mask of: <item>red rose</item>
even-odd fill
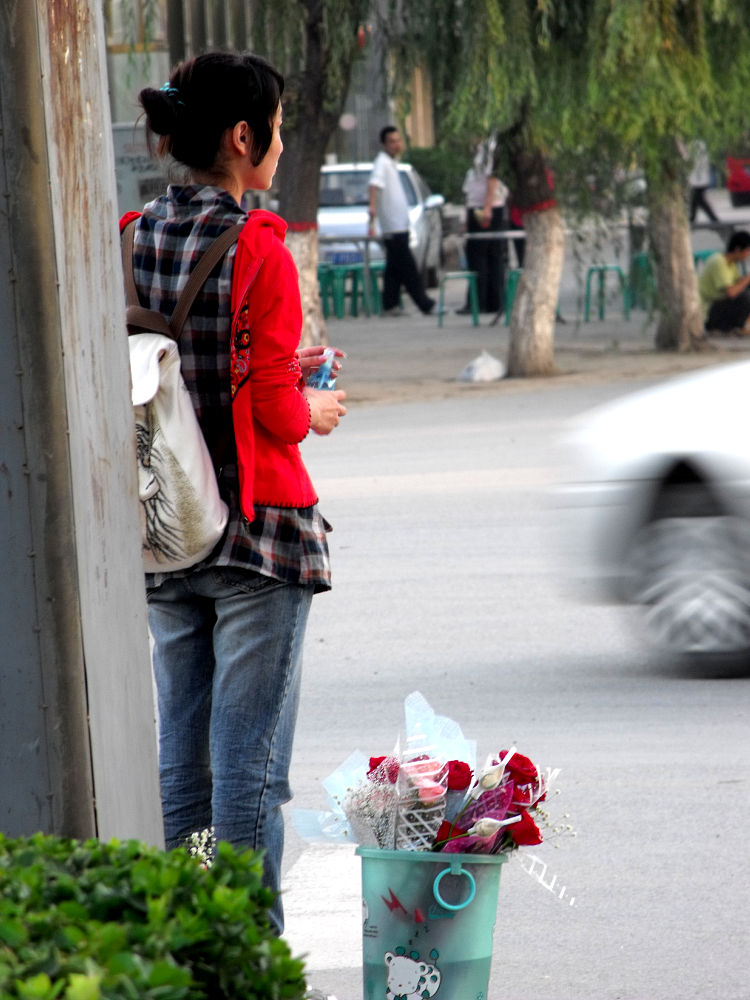
[[[515,789],[513,799],[513,805],[518,805],[528,807],[532,807],[545,800],[546,794],[544,783],[540,781],[522,785],[515,785]]]
[[[521,817],[520,821],[511,824],[506,827],[507,831],[513,839],[517,846],[530,846],[537,845],[542,843],[542,834],[534,821],[526,810],[522,808],[517,811]]]
[[[536,766],[529,758],[515,752],[505,766],[505,773],[511,777],[517,785],[523,785],[537,779],[538,775],[538,771]],[[508,753],[507,749],[500,752],[500,760]]]
[[[448,774],[447,779],[447,786],[449,790],[455,790],[460,791],[465,789],[469,786],[472,777],[472,773],[471,769],[467,763],[458,760],[454,760],[447,763]]]

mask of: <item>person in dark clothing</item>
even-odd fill
[[[506,244],[502,239],[495,240],[482,235],[478,238],[471,239],[472,234],[486,234],[503,229],[505,224],[505,205],[508,189],[496,175],[494,167],[495,138],[479,143],[472,166],[466,174],[463,186],[466,202],[466,260],[468,270],[476,272],[479,312],[501,313],[504,305],[505,267]],[[471,310],[468,302],[459,312],[468,314]]]

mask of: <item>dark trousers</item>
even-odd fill
[[[705,194],[708,189],[707,187],[693,187],[691,191],[690,216],[689,215],[690,222],[694,222],[699,208],[703,210],[710,220],[714,221],[718,221],[716,214],[706,198]]]
[[[728,297],[714,301],[710,306],[705,323],[705,328],[710,331],[730,332],[736,329],[742,329],[750,315],[750,291],[746,290],[733,297]]]
[[[500,313],[504,307],[505,261],[506,247],[503,239],[466,239],[465,249],[468,270],[476,272],[479,312]],[[485,229],[478,223],[473,209],[467,209],[467,234],[497,231],[503,229],[504,215],[504,207],[498,207],[493,209],[490,225]]]
[[[524,237],[513,240],[517,263],[517,268],[522,269],[524,265],[525,245],[525,237]],[[516,230],[523,230],[523,226],[513,222],[511,222],[509,228]]]
[[[384,311],[394,308],[398,305],[399,295],[402,285],[423,314],[430,312],[435,303],[425,292],[414,259],[409,247],[409,235],[407,231],[385,235],[384,240],[386,261],[384,273],[383,304]]]

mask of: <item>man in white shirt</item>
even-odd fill
[[[384,242],[386,259],[383,294],[383,311],[386,316],[404,315],[398,304],[400,289],[404,287],[422,313],[428,314],[434,309],[435,303],[425,292],[412,254],[409,247],[409,225],[408,202],[399,174],[397,161],[403,150],[403,142],[398,129],[393,126],[386,126],[381,130],[380,139],[383,148],[375,160],[369,182],[369,234],[374,236],[374,225],[377,216]]]

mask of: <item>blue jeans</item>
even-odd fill
[[[216,837],[240,848],[265,849],[264,882],[279,893],[284,833],[281,806],[291,798],[288,776],[298,706],[303,640],[313,587],[287,584],[249,570],[215,566],[168,580],[148,592],[149,622],[154,642],[153,660],[159,711],[159,765],[166,848],[180,846],[191,833],[214,826]],[[281,932],[284,923],[279,899],[271,915]]]

